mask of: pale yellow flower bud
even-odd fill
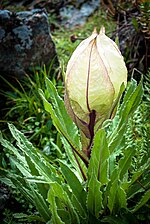
[[[98,34],[95,29],[90,37],[81,42],[74,52],[69,61],[67,67],[65,82],[66,93],[65,98],[65,104],[68,112],[74,121],[84,134],[89,139],[93,138],[95,125],[98,129],[98,126],[102,124],[102,122],[110,116],[114,103],[118,96],[122,82],[126,87],[127,79],[127,70],[122,56],[115,42],[105,35],[105,30],[103,26]]]

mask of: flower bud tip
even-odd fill
[[[105,27],[103,25],[100,30],[99,34],[105,34]]]
[[[96,27],[94,27],[94,29],[92,33],[94,34],[98,34],[97,31]]]

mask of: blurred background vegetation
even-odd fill
[[[26,75],[22,81],[15,78],[13,84],[1,76],[1,81],[4,87],[0,91],[1,97],[3,101],[1,105],[0,120],[0,128],[5,138],[10,140],[10,135],[8,129],[7,122],[13,123],[16,127],[24,133],[37,149],[42,151],[45,156],[55,163],[55,159],[63,155],[59,151],[61,144],[60,137],[53,125],[49,114],[44,109],[42,101],[39,95],[38,89],[41,88],[48,95],[45,85],[45,78],[49,77],[57,88],[60,95],[63,97],[64,91],[63,83],[67,63],[72,53],[80,42],[84,39],[89,36],[95,27],[99,30],[103,24],[106,29],[106,34],[117,42],[125,60],[129,72],[128,81],[133,76],[139,82],[143,73],[145,94],[142,102],[138,110],[130,122],[127,141],[134,141],[138,148],[142,145],[149,147],[145,143],[145,138],[149,138],[150,128],[149,109],[150,97],[149,93],[150,89],[149,84],[150,75],[149,64],[149,59],[150,19],[150,4],[148,0],[133,0],[124,1],[118,0],[102,0],[100,6],[88,19],[84,25],[67,29],[60,25],[59,8],[59,1],[46,1],[42,0],[30,1],[17,1],[1,0],[0,10],[7,9],[11,11],[22,11],[31,9],[35,7],[46,8],[49,16],[49,21],[51,34],[56,46],[60,64],[60,68],[55,73],[51,74],[51,64],[48,69],[47,67],[40,68],[38,66],[31,71],[31,73]],[[15,218],[14,212],[24,212],[30,214],[36,213],[35,208],[24,199],[17,190],[12,191],[2,184],[0,187],[0,194],[6,195],[0,203],[1,214],[1,223],[28,223]],[[18,172],[9,159],[9,152],[5,149],[0,149],[0,167],[7,169],[14,169],[14,172]],[[139,223],[150,223],[150,218],[148,215],[147,208],[137,215]],[[73,5],[75,1],[67,1]],[[63,154],[65,159],[65,151]],[[141,152],[140,149],[139,157]]]

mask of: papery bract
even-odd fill
[[[65,87],[66,91],[65,96],[65,102],[66,108],[69,114],[77,125],[88,139],[92,139],[94,135],[94,128],[100,126],[105,119],[109,118],[114,108],[114,104],[119,94],[120,88],[123,82],[126,87],[127,79],[127,70],[122,56],[115,42],[105,35],[105,30],[103,26],[98,34],[95,29],[90,37],[81,42],[79,46],[77,47],[68,63],[67,67],[65,83]]]

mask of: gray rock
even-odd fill
[[[69,5],[65,6],[60,9],[60,15],[61,21],[62,19],[61,25],[67,28],[71,28],[71,29],[75,27],[76,26],[83,25],[86,21],[88,18],[90,16],[99,8],[100,4],[100,0],[77,0],[74,5]]]
[[[55,61],[54,65],[58,66],[58,60],[56,52],[54,43],[51,37],[49,27],[47,15],[45,10],[39,9],[34,9],[36,10],[14,13],[7,10],[0,10],[0,72],[17,76],[21,76],[25,74],[31,68],[37,66],[41,66],[44,64],[48,67],[52,61]]]

